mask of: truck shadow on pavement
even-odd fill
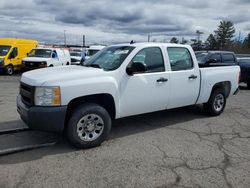
[[[113,122],[113,126],[108,140],[103,143],[104,146],[111,141],[116,139],[153,130],[175,125],[176,124],[191,121],[195,119],[200,119],[207,118],[203,110],[202,105],[194,105],[196,106],[191,106],[170,110],[161,111],[157,112],[140,115],[120,119]],[[57,144],[53,146],[37,149],[21,152],[0,157],[0,164],[14,164],[19,163],[36,160],[42,158],[46,156],[52,155],[63,154],[78,151],[80,150],[74,148],[69,144],[64,136],[59,136],[59,140]],[[83,151],[83,156],[85,151],[88,152],[95,149],[94,148]]]

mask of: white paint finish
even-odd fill
[[[42,49],[51,50],[52,52],[55,51],[57,55],[57,58],[51,58],[53,57],[48,58],[38,57],[27,57],[22,59],[23,61],[30,62],[40,62],[45,61],[47,62],[47,66],[59,66],[66,65],[67,63],[71,64],[71,60],[69,52],[67,49],[50,48],[34,48],[37,49]]]
[[[84,96],[103,93],[110,94],[114,98],[116,110],[116,118],[139,114],[149,112],[195,104],[198,97],[198,103],[203,103],[208,101],[213,85],[219,82],[228,81],[231,83],[231,94],[237,89],[238,85],[239,66],[205,68],[199,69],[195,55],[190,46],[174,44],[150,43],[136,43],[130,45],[136,47],[116,71],[103,71],[102,69],[78,66],[67,66],[41,69],[28,72],[23,74],[21,81],[27,84],[35,86],[60,86],[61,90],[62,105],[66,105],[73,99]],[[126,68],[134,56],[142,49],[147,47],[158,47],[162,49],[163,56],[165,63],[165,72],[138,74],[129,77],[126,73]],[[167,47],[184,47],[189,49],[194,62],[194,69],[185,71],[171,72],[169,62],[166,50]],[[168,78],[168,81],[160,84],[155,81],[161,77]],[[189,80],[188,77],[193,74],[199,77],[194,80]],[[201,87],[200,85],[201,78]]]
[[[137,74],[133,76],[124,75],[121,81],[120,90],[120,117],[123,117],[133,115],[161,110],[166,109],[168,102],[169,96],[170,86],[169,82],[164,82],[160,83],[156,81],[161,78],[167,78],[169,81],[169,74],[166,72],[161,72],[157,73],[153,73]]]

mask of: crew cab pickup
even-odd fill
[[[17,98],[17,109],[21,117],[30,128],[48,131],[65,131],[71,144],[80,148],[87,148],[100,145],[107,137],[111,129],[112,120],[124,117],[140,114],[197,104],[204,104],[205,111],[210,115],[215,116],[221,114],[225,107],[227,98],[238,90],[238,86],[240,70],[239,66],[235,66],[199,68],[193,49],[188,45],[158,43],[135,43],[133,44],[123,44],[107,47],[85,62],[84,66],[68,66],[47,68],[38,70],[34,70],[23,74],[20,82],[20,93]]]

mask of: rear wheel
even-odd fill
[[[223,112],[226,105],[226,98],[223,89],[214,89],[210,97],[208,102],[204,104],[204,109],[209,115],[214,116],[220,115]]]
[[[67,135],[70,143],[74,146],[78,148],[89,148],[99,146],[107,137],[108,136],[111,129],[111,119],[109,113],[102,107],[96,104],[92,103],[87,103],[85,104],[80,106],[74,110],[68,123],[67,128]]]
[[[6,68],[6,73],[9,75],[13,75],[14,71],[14,67],[12,65],[8,65]]]

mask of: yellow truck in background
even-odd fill
[[[13,38],[0,38],[0,69],[1,73],[3,71],[7,73],[8,75],[12,75],[13,74],[15,70],[20,70],[22,67],[22,58],[27,57],[27,55],[32,49],[37,47],[38,45],[38,41],[34,40],[23,39]]]

